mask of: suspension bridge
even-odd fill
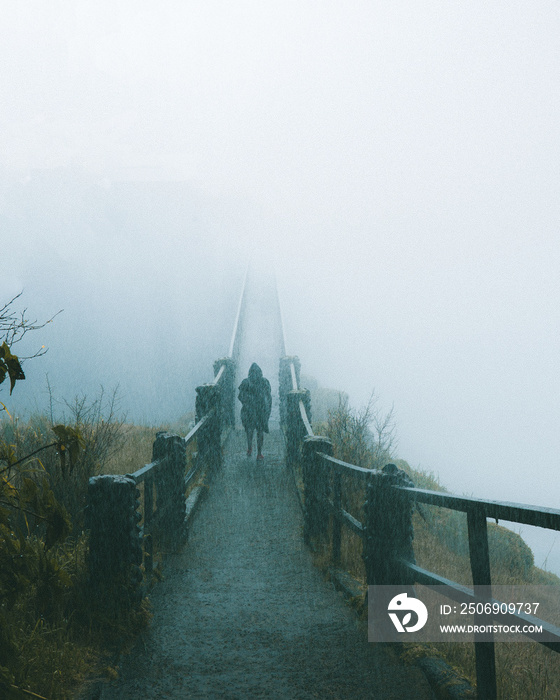
[[[501,517],[560,530],[560,511],[478,501],[418,490],[383,473],[334,459],[327,440],[312,433],[310,392],[300,387],[298,358],[287,355],[277,290],[273,278],[253,272],[246,275],[228,354],[214,363],[215,381],[197,388],[195,425],[186,437],[158,434],[152,462],[127,477],[96,476],[90,483],[88,521],[90,532],[90,580],[98,600],[108,604],[138,605],[151,574],[155,550],[165,550],[164,579],[152,590],[153,621],[132,652],[120,660],[118,680],[96,685],[96,697],[106,700],[148,698],[368,698],[422,700],[435,697],[433,686],[420,667],[401,658],[398,645],[369,643],[367,625],[313,561],[312,543],[327,537],[333,566],[340,566],[342,531],[347,529],[362,539],[367,584],[420,581],[448,586],[450,599],[468,595],[462,587],[415,566],[410,521],[410,491],[417,500],[467,512],[468,520],[473,583],[490,585],[486,517]],[[247,456],[244,432],[240,428],[236,390],[252,362],[257,362],[272,385],[273,408],[262,461]],[[478,698],[496,698],[493,644],[477,644]],[[346,511],[340,491],[348,476],[365,485],[368,495],[362,520]],[[378,497],[399,490],[397,501]]]

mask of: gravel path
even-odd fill
[[[278,430],[265,437],[265,461],[260,463],[246,456],[241,432],[234,433],[227,444],[225,466],[214,478],[208,496],[195,516],[187,544],[179,554],[167,557],[164,570],[165,580],[156,587],[152,597],[155,619],[134,652],[122,661],[119,680],[103,688],[102,698],[120,700],[150,698],[338,698],[427,699],[433,697],[419,668],[404,666],[382,646],[368,643],[365,623],[358,621],[339,595],[314,566],[302,542],[302,517],[293,482],[284,464],[282,439]]]

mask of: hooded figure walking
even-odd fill
[[[247,455],[251,457],[252,451],[253,435],[256,429],[257,437],[257,459],[264,459],[262,452],[264,434],[269,432],[268,423],[272,405],[271,386],[269,381],[264,377],[261,368],[254,362],[249,369],[248,376],[240,384],[238,397],[242,404],[241,413],[241,420],[247,436]]]

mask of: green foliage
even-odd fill
[[[10,394],[12,394],[16,381],[26,379],[19,360],[17,356],[12,354],[7,343],[4,341],[0,347],[0,384],[2,384],[6,378],[6,374],[10,380]]]
[[[90,476],[100,472],[122,444],[125,427],[116,417],[116,394],[106,398],[103,392],[93,401],[81,396],[72,402],[62,402],[63,410],[59,416],[34,415],[26,423],[7,415],[0,423],[0,664],[0,697],[25,697],[16,687],[50,698],[69,698],[73,681],[88,671],[95,658],[94,648],[102,648],[111,640],[146,623],[148,615],[123,615],[120,620],[91,617],[86,576],[87,537],[82,533],[88,481]]]
[[[91,647],[101,648],[108,637],[145,623],[149,616],[144,606],[141,615],[120,620],[92,620],[87,595],[86,566],[87,538],[82,531],[86,491],[89,477],[99,471],[120,445],[124,424],[115,418],[116,392],[108,400],[102,395],[90,402],[84,396],[64,405],[71,415],[54,420],[51,395],[51,416],[34,416],[25,424],[12,417],[1,402],[0,423],[0,698],[19,700],[24,697],[70,698],[72,685],[90,669],[95,654]],[[11,310],[13,299],[0,309],[0,385],[9,378],[11,394],[17,381],[25,379],[19,358],[11,352],[11,346],[30,330],[42,328]],[[34,357],[43,353],[42,347]]]
[[[68,697],[66,688],[70,685],[70,679],[89,667],[91,652],[84,648],[79,638],[78,611],[85,606],[83,601],[86,544],[86,539],[83,535],[76,540],[65,539],[47,550],[42,539],[37,537],[25,537],[21,534],[4,558],[10,556],[18,561],[19,585],[13,589],[9,604],[2,605],[0,612],[0,656],[7,672],[3,678],[0,670],[0,689],[3,680],[15,698],[24,697],[16,688],[51,698]],[[3,554],[6,548],[0,547]]]
[[[37,625],[38,620],[47,620],[64,613],[64,599],[73,582],[61,553],[71,525],[67,511],[56,499],[45,475],[38,474],[28,467],[28,456],[18,457],[16,445],[2,440],[1,458],[4,467],[0,475],[0,655],[3,665],[0,669],[0,688],[13,693],[13,685],[18,686],[25,674],[19,667],[21,656],[21,636],[30,625]],[[43,448],[54,447],[53,443]]]
[[[86,444],[84,439],[77,428],[58,424],[60,425],[54,425],[52,429],[58,439],[57,446],[61,462],[61,466],[64,473],[66,466],[66,455],[69,454],[70,466],[71,470],[78,460],[81,450],[85,448]]]
[[[29,427],[30,439],[33,439],[33,433],[44,436],[51,428],[51,423],[55,422],[54,430],[65,449],[58,449],[59,458],[55,459],[51,453],[42,463],[49,476],[50,482],[57,499],[61,501],[70,513],[75,527],[81,530],[84,526],[84,509],[89,478],[103,472],[106,464],[121,450],[127,429],[123,419],[117,417],[118,403],[118,389],[107,396],[102,388],[99,393],[93,400],[83,395],[75,397],[73,401],[52,401],[62,407],[60,418],[64,421],[63,425],[45,416],[35,416]]]
[[[72,402],[51,402],[62,404],[63,408],[57,420],[53,410],[51,417],[39,414],[33,415],[25,424],[16,418],[0,422],[0,460],[4,455],[6,467],[18,467],[11,470],[11,481],[15,483],[23,473],[39,483],[45,477],[55,498],[67,511],[75,529],[79,531],[83,530],[85,502],[89,478],[101,472],[106,464],[121,447],[127,427],[116,415],[117,396],[115,392],[107,397],[102,390],[96,398],[78,397]]]

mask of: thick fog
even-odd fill
[[[195,385],[210,378],[212,361],[227,351],[239,291],[248,258],[274,260],[285,324],[288,353],[300,355],[303,370],[325,385],[347,391],[355,406],[363,405],[374,387],[383,408],[396,408],[400,458],[437,473],[450,491],[558,507],[559,404],[560,180],[560,17],[557,3],[470,2],[304,2],[62,2],[6,4],[0,29],[0,75],[3,104],[0,114],[0,233],[2,245],[2,299],[24,288],[23,302],[39,320],[65,309],[36,341],[49,347],[48,355],[25,365],[29,378],[15,393],[25,407],[43,391],[46,371],[57,393],[67,395],[120,383],[124,407],[135,420],[165,421],[192,408]],[[547,565],[560,569],[560,543],[549,537],[536,554],[538,565],[554,545]]]

